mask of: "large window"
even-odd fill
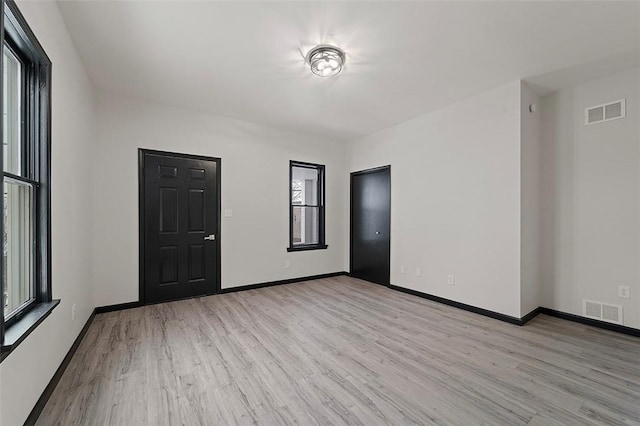
[[[322,165],[291,161],[290,166],[290,243],[288,251],[323,249],[327,247],[325,243],[325,228],[324,219],[325,215],[324,202],[325,197],[324,190],[324,177],[325,169]]]
[[[3,353],[22,337],[9,331],[29,332],[54,305],[51,300],[50,269],[50,77],[51,63],[44,52],[13,1],[3,1],[3,19],[1,68],[2,74],[1,132],[3,147],[1,152],[3,169],[3,196],[0,201],[3,218],[0,223],[2,255],[0,266],[2,285],[0,309],[0,335]],[[22,326],[12,329],[13,325],[20,322]],[[26,324],[27,320],[34,324]]]

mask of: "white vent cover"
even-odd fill
[[[618,305],[608,304],[600,302],[588,300],[583,300],[583,315],[586,317],[623,325],[623,313],[622,306]]]
[[[622,99],[617,101],[595,106],[589,107],[585,109],[585,124],[588,125],[622,118],[626,117],[626,99]]]

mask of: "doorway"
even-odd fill
[[[390,222],[391,196],[390,165],[372,169],[351,173],[350,234],[350,273],[354,277],[382,285],[390,285]]]
[[[139,182],[140,302],[145,303],[155,303],[217,293],[220,289],[220,159],[216,158],[139,149]]]

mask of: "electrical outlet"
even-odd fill
[[[416,276],[419,277],[421,276],[421,268],[416,268]]]
[[[71,312],[72,320],[75,320],[77,313],[77,306],[76,304],[72,304]]]
[[[224,212],[224,217],[231,217],[233,216],[233,212],[232,209],[225,209]]]
[[[622,285],[618,286],[618,297],[623,298],[630,298],[630,288],[629,286],[625,286]]]
[[[290,261],[288,260],[286,260],[284,266],[286,269],[290,268],[291,264],[290,266]]]
[[[400,273],[404,275],[406,273],[406,269],[405,265],[401,265],[400,268]]]
[[[449,276],[448,274],[447,281],[448,285],[455,285],[455,276],[450,274]]]

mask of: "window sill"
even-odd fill
[[[39,303],[35,306],[21,318],[5,330],[4,337],[0,350],[0,362],[6,358],[28,335],[36,329],[61,301],[59,300],[54,300],[50,302]]]
[[[289,247],[287,248],[287,252],[307,251],[312,250],[316,250],[327,249],[329,245],[323,244],[319,245],[304,245]]]

